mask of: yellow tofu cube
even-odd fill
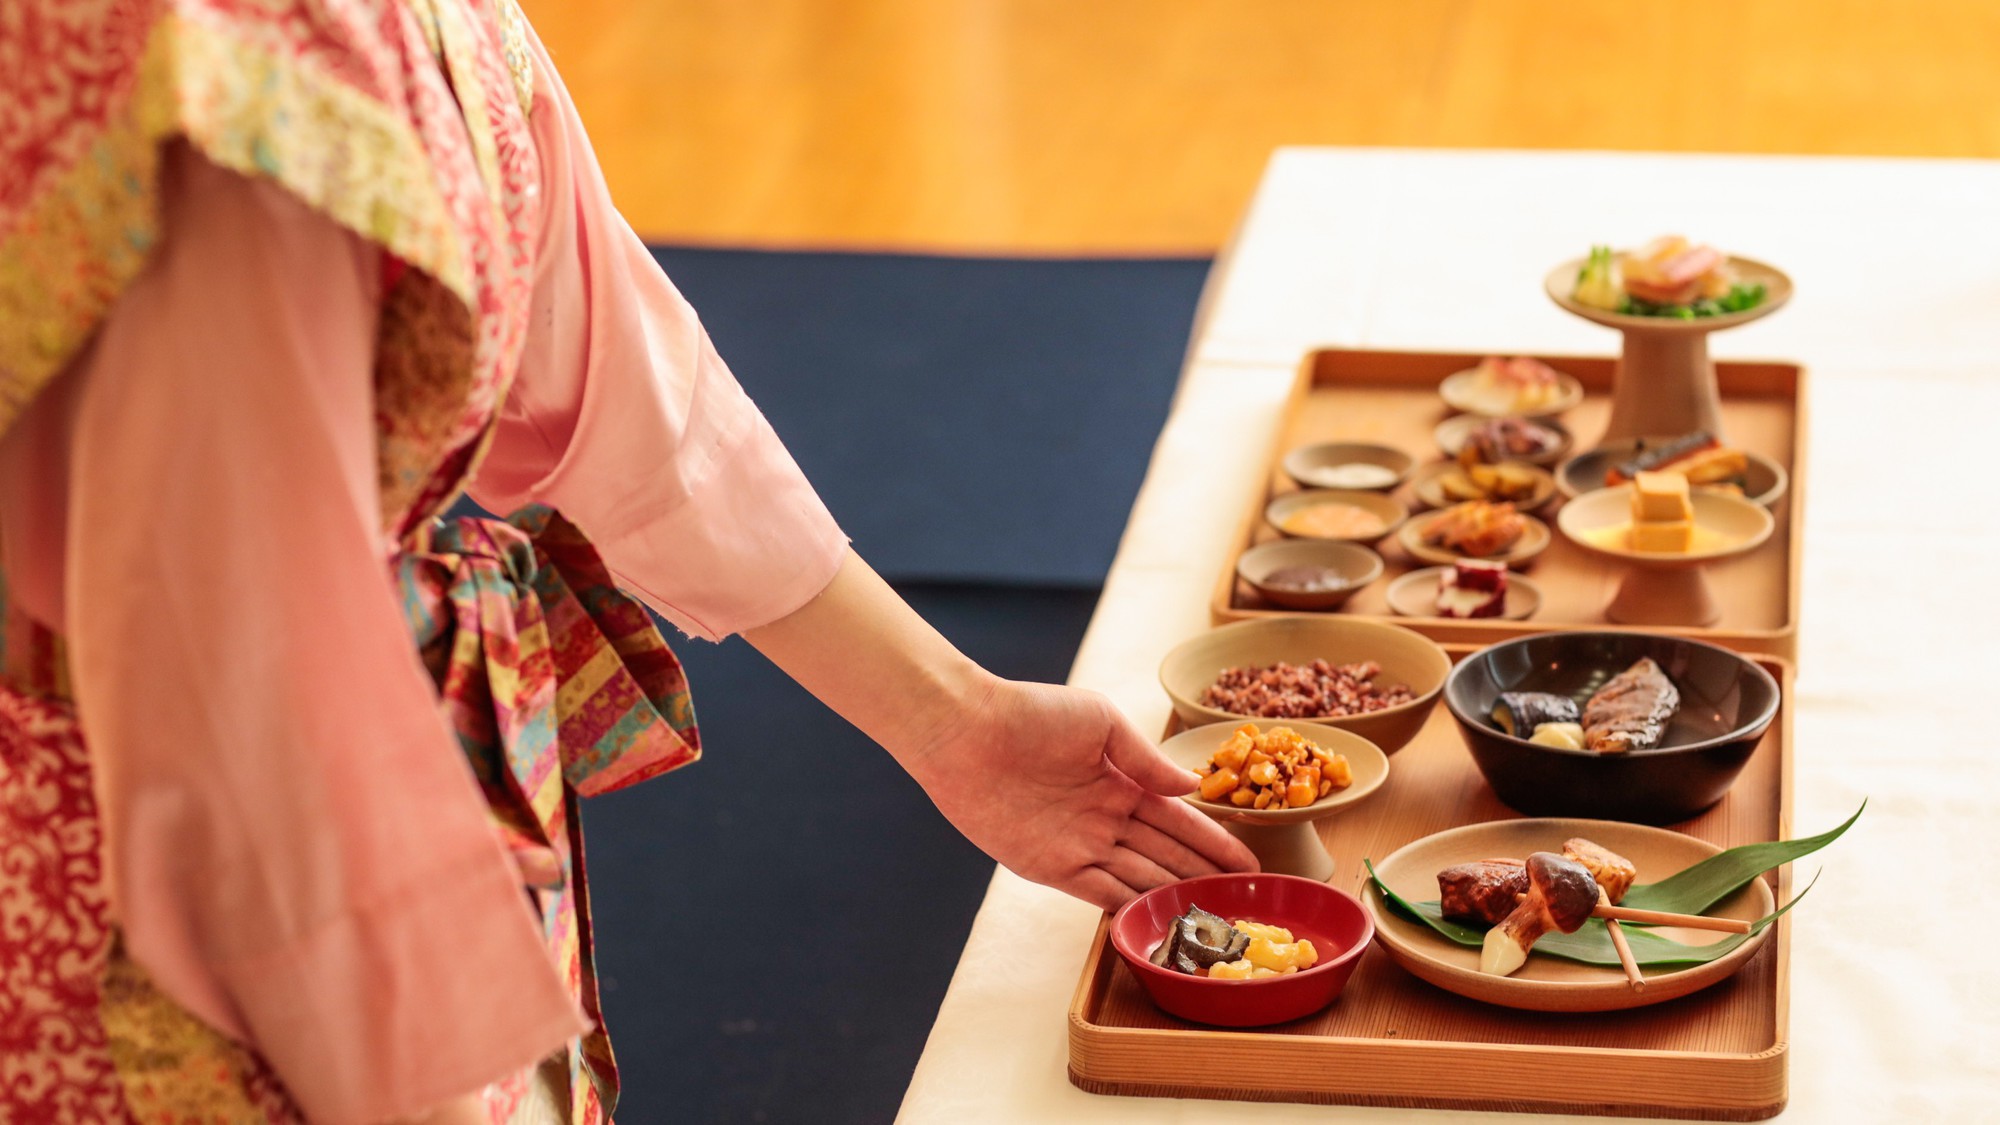
[[[1631,549],[1636,551],[1658,553],[1684,553],[1688,551],[1692,540],[1693,525],[1692,520],[1682,520],[1634,523],[1631,529],[1630,541]]]
[[[1634,480],[1632,508],[1634,523],[1686,521],[1693,517],[1687,478],[1677,473],[1640,471]]]

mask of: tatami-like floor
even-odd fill
[[[1272,147],[1287,144],[1495,147],[2000,157],[2000,4],[1989,0],[1708,0],[1607,4],[1556,0],[1102,0],[524,0],[591,128],[618,201],[643,236],[675,243],[1016,253],[1210,253],[1226,240]]]

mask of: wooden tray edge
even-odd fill
[[[1360,1107],[1512,1112],[1538,1114],[1585,1114],[1611,1117],[1743,1122],[1764,1120],[1777,1116],[1786,1109],[1788,1102],[1782,1099],[1766,1105],[1726,1109],[1702,1107],[1665,1108],[1617,1103],[1567,1105],[1521,1101],[1495,1101],[1353,1095],[1267,1094],[1222,1095],[1175,1087],[1100,1081],[1081,1075],[1072,1068],[1066,1073],[1071,1084],[1086,1093],[1117,1096],[1355,1106]]]
[[[1391,1067],[1400,1066],[1410,1050],[1439,1054],[1459,1083],[1470,1075],[1504,1083],[1529,1058],[1538,1065],[1538,1079],[1559,1087],[1565,1078],[1591,1088],[1607,1063],[1672,1069],[1673,1090],[1698,1090],[1707,1102],[1615,1100],[1571,1103],[1447,1096],[1420,1091],[1360,1090],[1333,1082],[1347,1072],[1307,1071],[1324,1079],[1320,1084],[1273,1089],[1267,1086],[1204,1086],[1163,1084],[1119,1076],[1115,1067],[1096,1067],[1106,1052],[1140,1043],[1170,1054],[1185,1054],[1189,1073],[1233,1069],[1215,1065],[1218,1042],[1257,1051],[1261,1035],[1255,1031],[1107,1028],[1092,1021],[1097,984],[1118,967],[1108,940],[1109,913],[1100,919],[1068,1010],[1067,1076],[1073,1085],[1089,1094],[1540,1113],[1578,1113],[1628,1117],[1739,1121],[1764,1120],[1783,1112],[1789,1101],[1789,1011],[1791,914],[1779,920],[1774,937],[1774,1042],[1764,1050],[1734,1054],[1512,1044],[1473,1044],[1431,1040],[1392,1041],[1326,1036],[1287,1036],[1286,1042],[1309,1043],[1339,1051],[1344,1061],[1366,1076],[1371,1055],[1383,1054]],[[1779,681],[1782,703],[1778,720],[1780,756],[1777,839],[1792,838],[1795,666],[1781,656],[1753,655]],[[1777,898],[1788,902],[1793,892],[1790,863],[1778,872]]]
[[[1461,620],[1369,614],[1355,615],[1407,627],[1440,643],[1491,644],[1541,632],[1584,631],[1609,628],[1687,637],[1750,654],[1769,654],[1796,661],[1802,605],[1802,563],[1809,419],[1809,371],[1803,363],[1786,359],[1718,360],[1718,366],[1738,370],[1775,369],[1789,372],[1793,383],[1789,396],[1773,383],[1755,392],[1761,397],[1789,397],[1794,409],[1792,464],[1785,503],[1789,505],[1787,607],[1788,626],[1778,629],[1734,629],[1619,625],[1611,622],[1566,624]],[[1279,609],[1248,609],[1234,606],[1236,560],[1252,541],[1269,489],[1285,451],[1276,448],[1247,506],[1248,512],[1232,542],[1237,546],[1224,564],[1210,599],[1210,619],[1212,624],[1300,615],[1299,611]],[[1407,351],[1395,349],[1316,348],[1305,352],[1284,408],[1286,418],[1291,418],[1313,386],[1322,357],[1348,354],[1395,355],[1463,358],[1475,362],[1481,357],[1472,353]],[[1545,356],[1537,357],[1556,364],[1600,365],[1616,361],[1600,356]],[[1585,379],[1587,389],[1603,390],[1602,381]]]

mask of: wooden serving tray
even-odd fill
[[[1537,513],[1554,532],[1554,542],[1524,573],[1542,590],[1543,604],[1535,615],[1521,622],[1396,616],[1387,604],[1386,587],[1401,574],[1427,565],[1408,558],[1391,535],[1376,547],[1387,565],[1383,576],[1335,611],[1391,620],[1444,643],[1489,644],[1527,634],[1560,630],[1616,628],[1671,633],[1736,649],[1795,659],[1799,616],[1807,412],[1805,368],[1793,363],[1720,363],[1716,364],[1724,424],[1731,443],[1776,460],[1790,475],[1789,491],[1772,509],[1777,525],[1769,542],[1739,558],[1710,565],[1707,575],[1723,613],[1708,627],[1643,627],[1610,622],[1602,612],[1625,575],[1624,567],[1590,555],[1554,530],[1553,507]],[[1445,376],[1479,363],[1478,354],[1321,350],[1306,355],[1267,478],[1250,505],[1238,542],[1216,585],[1210,612],[1215,624],[1298,612],[1273,606],[1236,578],[1234,566],[1243,549],[1279,536],[1262,519],[1270,497],[1297,488],[1281,470],[1283,455],[1300,446],[1329,440],[1357,440],[1389,445],[1414,455],[1420,466],[1444,459],[1433,437],[1434,426],[1452,414],[1436,391]],[[1542,357],[1557,369],[1577,376],[1586,390],[1584,401],[1558,418],[1574,436],[1573,454],[1594,448],[1607,423],[1615,361],[1608,358]],[[1407,483],[1393,494],[1416,511],[1421,507]]]
[[[1156,1008],[1108,942],[1108,916],[1095,935],[1069,1010],[1069,1076],[1084,1091],[1119,1095],[1756,1121],[1780,1113],[1787,1099],[1789,913],[1763,948],[1731,979],[1681,999],[1622,1012],[1568,1015],[1530,1012],[1483,1005],[1424,983],[1397,966],[1378,945],[1367,951],[1340,998],[1328,1009],[1298,1022],[1259,1029],[1225,1030],[1182,1021]],[[1440,705],[1416,739],[1391,758],[1391,775],[1380,793],[1318,826],[1337,863],[1334,886],[1363,894],[1363,857],[1382,858],[1409,841],[1458,825],[1519,816],[1498,801],[1473,764],[1449,713]],[[1780,713],[1728,795],[1712,809],[1672,828],[1724,847],[1791,837],[1792,668],[1780,659],[1758,657],[1783,690]],[[1772,881],[1780,902],[1790,899],[1790,867]],[[1647,882],[1671,873],[1640,873]]]

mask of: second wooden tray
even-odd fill
[[[1774,459],[1790,476],[1789,492],[1772,508],[1778,524],[1769,542],[1743,557],[1713,565],[1707,575],[1724,614],[1712,626],[1652,628],[1611,623],[1602,611],[1624,576],[1623,568],[1596,559],[1558,534],[1527,574],[1543,592],[1543,605],[1533,617],[1521,621],[1465,620],[1394,615],[1385,594],[1393,579],[1422,565],[1404,556],[1392,537],[1378,547],[1388,567],[1383,577],[1358,593],[1339,611],[1395,621],[1444,643],[1489,644],[1527,634],[1563,629],[1631,629],[1671,633],[1746,651],[1795,658],[1800,601],[1799,581],[1806,479],[1806,373],[1795,363],[1720,363],[1716,364],[1725,424],[1732,443]],[[1432,432],[1451,412],[1438,396],[1437,386],[1447,375],[1479,363],[1475,354],[1321,350],[1307,354],[1267,478],[1252,501],[1238,543],[1215,587],[1210,616],[1217,623],[1292,613],[1265,602],[1235,577],[1235,560],[1243,548],[1278,537],[1261,518],[1267,499],[1295,487],[1279,467],[1285,453],[1302,445],[1331,440],[1369,441],[1403,449],[1425,464],[1442,459]],[[1582,452],[1595,445],[1607,419],[1615,361],[1609,358],[1544,357],[1551,365],[1580,379],[1587,393],[1582,404],[1561,416]],[[1407,484],[1396,496],[1413,500]]]
[[[1757,1121],[1779,1113],[1787,1098],[1789,931],[1793,915],[1785,916],[1773,937],[1736,975],[1699,993],[1650,1007],[1599,1014],[1549,1014],[1492,1007],[1443,991],[1403,971],[1378,945],[1366,952],[1341,997],[1321,1013],[1293,1023],[1242,1032],[1183,1022],[1155,1007],[1098,928],[1069,1011],[1069,1077],[1084,1091],[1123,1095]],[[1440,706],[1416,740],[1392,757],[1390,779],[1376,796],[1320,825],[1337,865],[1333,885],[1363,894],[1362,857],[1381,858],[1412,840],[1458,825],[1518,816],[1501,804],[1474,767],[1449,714]],[[1781,711],[1729,794],[1711,810],[1672,828],[1723,847],[1790,837],[1792,669],[1779,659],[1759,658],[1783,690]],[[1780,901],[1790,899],[1789,866],[1773,882]]]

